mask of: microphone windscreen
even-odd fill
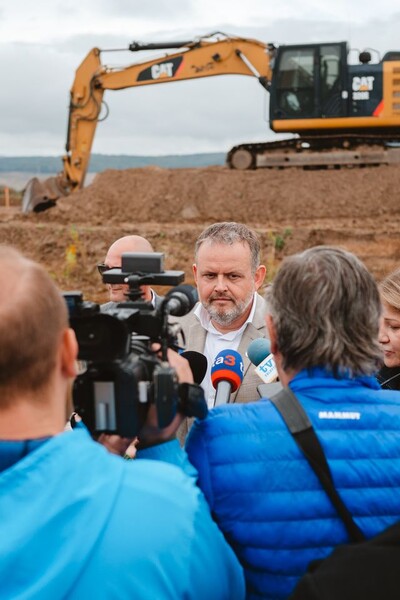
[[[202,354],[198,352],[194,351],[185,351],[180,354],[188,360],[193,376],[194,382],[197,384],[201,384],[207,371],[208,362],[206,357]]]
[[[193,308],[199,300],[197,288],[191,285],[187,284],[183,284],[176,287],[175,290],[180,292],[184,294],[188,298],[190,305],[191,308]]]
[[[175,287],[168,291],[165,297],[165,301],[169,302],[172,300],[174,300],[181,304],[181,310],[178,309],[178,312],[174,311],[175,316],[182,316],[188,313],[195,306],[198,301],[198,293],[196,288],[188,284],[182,284]]]
[[[249,345],[247,351],[247,355],[253,365],[258,366],[271,352],[271,348],[270,341],[265,338],[257,338],[252,341]]]
[[[244,370],[243,360],[240,354],[234,350],[228,349],[220,352],[215,359],[211,369],[211,380],[214,388],[216,389],[219,382],[222,381],[228,381],[231,385],[231,393],[237,390],[243,380]]]

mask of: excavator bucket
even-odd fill
[[[22,213],[37,212],[42,212],[55,205],[58,198],[67,194],[64,188],[60,184],[59,177],[51,177],[43,181],[39,181],[36,177],[28,181],[24,191],[22,202]]]

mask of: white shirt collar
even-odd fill
[[[207,372],[201,384],[205,392],[205,397],[210,409],[214,406],[215,390],[212,385],[210,375],[213,362],[218,353],[223,350],[230,349],[238,351],[242,335],[248,323],[251,322],[254,316],[256,304],[256,294],[254,294],[252,307],[249,315],[245,323],[239,329],[224,333],[220,332],[212,325],[210,317],[206,309],[199,303],[196,307],[194,313],[201,325],[207,333],[203,352],[207,359],[208,363],[207,368]]]

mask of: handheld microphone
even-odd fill
[[[194,382],[197,384],[201,384],[207,371],[208,362],[206,357],[202,354],[196,351],[185,351],[180,354],[188,360],[193,376]]]
[[[249,345],[246,353],[253,365],[257,366],[269,355],[271,350],[270,345],[270,341],[265,338],[255,338]]]
[[[273,357],[270,351],[270,341],[265,338],[257,338],[251,342],[247,350],[247,355],[250,360],[256,367],[255,372],[261,379],[265,383],[270,383],[276,381],[278,374]]]
[[[194,307],[198,300],[198,296],[196,288],[190,285],[184,284],[175,287],[167,293],[163,301],[163,305],[168,313],[174,316],[184,316]]]
[[[233,350],[228,349],[220,352],[215,359],[211,369],[211,382],[216,391],[214,406],[228,403],[230,398],[230,394],[236,391],[242,382],[244,374],[244,369],[243,360],[240,354]]]

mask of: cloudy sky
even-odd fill
[[[97,46],[102,49],[127,48],[132,40],[146,42],[192,39],[216,31],[282,44],[336,41],[347,41],[352,49],[374,48],[382,53],[388,50],[400,49],[400,4],[392,0],[282,0],[275,2],[264,0],[129,0],[18,0],[0,0],[0,156],[59,155],[64,152],[69,94],[75,70],[90,49]],[[266,94],[254,77],[227,76],[117,91],[107,91],[104,97],[111,111],[108,119],[98,125],[92,151],[98,153],[151,155],[223,152],[239,142],[263,140],[271,137],[268,127]],[[113,65],[125,65],[145,59],[143,54],[120,53],[104,54],[103,63]]]

